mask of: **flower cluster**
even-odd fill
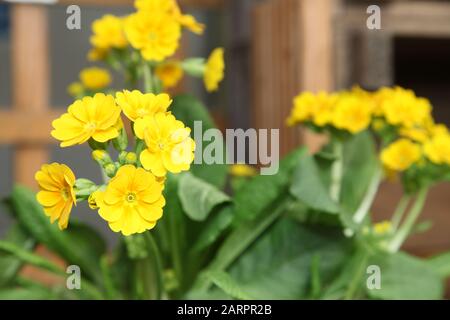
[[[199,35],[203,34],[205,26],[197,21],[192,15],[183,14],[176,0],[136,0],[134,4],[136,11],[127,16],[119,17],[108,14],[94,21],[92,25],[92,35],[90,39],[92,47],[88,54],[88,60],[93,61],[101,61],[106,63],[117,70],[125,72],[127,81],[132,83],[137,81],[139,70],[144,64],[154,71],[155,88],[167,89],[176,86],[183,77],[185,73],[191,76],[203,78],[207,92],[217,91],[219,83],[224,79],[224,53],[222,48],[215,49],[208,59],[198,58],[193,58],[182,60],[172,58],[179,49],[183,28]],[[70,89],[72,96],[79,97],[76,93],[80,87],[78,83],[72,85]]]
[[[413,91],[397,87],[390,88],[384,87],[372,93],[355,86],[352,90],[335,93],[320,92],[316,94],[309,92],[302,93],[294,99],[294,106],[287,121],[288,125],[304,124],[316,131],[324,131],[341,138],[367,130],[371,130],[383,142],[380,157],[382,164],[389,173],[406,173],[405,185],[416,190],[420,185],[436,181],[442,177],[449,174],[450,164],[450,132],[443,124],[436,124],[431,114],[432,106],[428,100],[417,96]]]
[[[68,147],[88,142],[93,150],[92,157],[101,167],[105,176],[112,179],[100,185],[86,179],[76,179],[72,171],[65,165],[55,163],[43,166],[36,176],[41,191],[37,194],[37,199],[52,222],[58,220],[59,227],[64,230],[67,226],[71,209],[78,201],[88,200],[91,209],[97,209],[100,216],[107,221],[112,230],[127,235],[143,232],[154,227],[158,219],[162,217],[165,200],[163,196],[165,177],[168,172],[177,173],[188,170],[194,158],[195,143],[190,136],[190,129],[172,115],[168,110],[172,102],[170,97],[166,94],[143,93],[137,90],[131,91],[126,90],[113,96],[100,93],[80,99],[69,106],[67,112],[53,122],[52,136],[61,142],[61,147]],[[130,120],[135,140],[134,152],[127,152],[128,140],[121,116],[122,112]],[[110,142],[119,153],[118,158],[114,161],[108,151]]]

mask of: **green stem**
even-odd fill
[[[100,266],[103,278],[105,292],[107,299],[114,299],[117,297],[117,293],[115,289],[110,271],[110,268],[108,263],[108,259],[106,255],[105,255],[100,258]]]
[[[146,236],[150,251],[151,251],[154,264],[154,268],[156,273],[157,289],[157,294],[156,299],[160,300],[162,297],[164,293],[163,269],[162,260],[160,252],[151,232],[146,232],[145,235]]]
[[[359,262],[352,278],[349,285],[345,296],[345,300],[352,300],[355,295],[360,287],[360,281],[364,274],[364,270],[366,269],[367,262],[369,258],[369,254],[366,250],[362,250],[360,254]]]
[[[171,250],[171,254],[173,265],[174,271],[176,275],[178,283],[180,288],[183,289],[184,285],[183,272],[183,267],[181,254],[181,250],[179,244],[179,235],[177,225],[177,218],[174,214],[173,216],[169,217],[168,216],[170,242]]]
[[[144,82],[144,89],[146,93],[152,93],[153,91],[153,86],[152,69],[150,65],[145,61],[142,62],[142,63]]]
[[[380,182],[381,181],[382,171],[380,167],[377,167],[375,172],[371,180],[365,195],[359,207],[355,213],[353,219],[355,223],[360,224],[364,219],[368,213],[377,193]]]
[[[397,252],[400,248],[406,239],[415,223],[421,212],[424,206],[428,191],[428,187],[424,187],[419,191],[414,204],[404,221],[402,225],[397,232],[391,241],[389,245],[389,251],[393,252]]]
[[[343,172],[343,142],[336,140],[333,142],[333,146],[335,158],[331,168],[331,174],[330,195],[331,199],[335,201],[335,202],[339,202]]]
[[[398,204],[396,209],[393,214],[391,221],[392,227],[393,230],[397,230],[397,229],[406,210],[410,200],[410,196],[406,195],[403,195]]]

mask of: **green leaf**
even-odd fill
[[[211,214],[211,220],[206,223],[193,246],[191,250],[194,252],[199,252],[203,250],[216,241],[224,231],[231,225],[233,218],[233,212],[231,206],[225,206],[219,210],[216,214]]]
[[[185,125],[194,130],[194,121],[201,121],[202,125],[202,132],[194,132],[200,137],[201,141],[197,141],[195,137],[197,147],[204,151],[204,147],[210,143],[208,142],[203,142],[203,133],[207,130],[216,127],[206,107],[194,97],[189,95],[180,95],[175,97],[171,106],[170,109],[177,119],[183,121]],[[224,187],[228,171],[227,166],[223,164],[207,164],[203,163],[201,164],[193,164],[191,167],[191,172],[196,176],[221,189]],[[225,146],[224,148],[224,160],[225,158]]]
[[[68,263],[78,265],[84,274],[93,279],[101,280],[99,261],[99,257],[93,249],[93,244],[86,239],[83,242],[79,237],[76,230],[73,234],[70,230],[70,224],[68,230],[62,231],[54,224],[50,224],[50,220],[45,215],[42,208],[35,199],[35,194],[27,188],[21,186],[17,186],[13,188],[12,197],[12,203],[17,213],[17,217],[23,227],[37,240],[66,259]],[[78,226],[73,228],[77,230]]]
[[[255,299],[305,299],[310,297],[311,288],[317,291],[318,283],[316,277],[320,274],[322,283],[329,283],[348,257],[349,241],[343,237],[340,229],[314,226],[303,226],[290,219],[284,219],[279,221],[274,225],[255,243],[235,261],[228,272],[240,286],[242,290]],[[314,276],[311,271],[312,265],[314,270]],[[320,258],[320,264],[315,260]]]
[[[185,213],[194,221],[204,221],[212,210],[213,208],[222,203],[230,201],[230,198],[224,193],[212,185],[194,176],[188,172],[182,175],[179,182],[178,194]]]
[[[0,253],[0,270],[3,270],[0,274],[0,288],[11,282],[12,280],[17,274],[23,264],[21,260],[14,256],[10,254],[2,252],[4,253]],[[19,225],[15,223],[9,230],[4,239],[5,240],[12,243],[21,248],[25,250],[32,250],[37,242]]]
[[[243,221],[247,221],[256,219],[263,213],[264,209],[270,205],[274,201],[282,194],[286,194],[291,180],[293,171],[297,164],[300,158],[305,156],[306,152],[305,147],[294,151],[289,154],[280,162],[280,166],[278,174],[274,175],[263,175],[255,176],[242,186],[239,191],[235,196],[234,200],[235,206],[235,216],[234,220],[236,224]]]
[[[48,300],[57,298],[55,294],[52,291],[41,288],[33,287],[25,288],[15,287],[13,288],[4,288],[0,289],[0,300]]]
[[[371,298],[393,300],[391,299],[421,300],[426,299],[434,300],[443,298],[443,283],[440,277],[428,263],[422,260],[402,252],[391,254],[380,255],[373,258],[371,264],[378,265],[381,271],[381,289],[367,289],[367,293]]]
[[[48,260],[42,257],[24,249],[10,242],[0,240],[0,251],[6,252],[13,255],[19,259],[23,262],[30,264],[37,267],[51,272],[60,275],[65,275],[65,271]]]
[[[311,284],[310,297],[313,299],[317,299],[320,297],[321,291],[320,267],[320,255],[317,254],[313,256],[311,264]]]
[[[448,253],[443,253],[435,256],[426,260],[425,260],[430,267],[438,274],[443,278],[446,278],[450,276],[450,252],[446,252]]]
[[[342,182],[341,205],[341,218],[343,223],[348,227],[353,227],[353,215],[361,203],[365,195],[373,176],[377,170],[378,160],[374,140],[372,136],[369,132],[363,132],[349,139],[344,145],[344,171]]]
[[[290,190],[291,194],[311,208],[318,211],[330,213],[338,213],[340,209],[338,204],[333,201],[330,197],[328,189],[324,185],[320,177],[319,169],[313,157],[305,154],[299,161],[293,176],[293,181]]]
[[[219,271],[210,271],[205,274],[206,277],[210,279],[213,283],[231,297],[236,299],[245,300],[251,300],[252,298],[243,291],[239,286],[237,282],[233,280],[231,276],[225,272]]]

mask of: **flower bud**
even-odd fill
[[[104,170],[107,176],[111,178],[115,176],[117,167],[112,163],[107,164],[104,168]]]
[[[94,160],[99,162],[100,161],[101,161],[106,157],[107,153],[105,150],[95,150],[92,152],[92,156]]]
[[[128,153],[127,154],[125,160],[126,164],[135,164],[137,160],[137,157],[135,153],[134,152],[130,152]]]
[[[196,77],[203,77],[205,70],[205,60],[202,58],[190,58],[185,60],[184,60],[181,65],[182,69],[188,74],[191,76]]]

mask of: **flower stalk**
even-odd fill
[[[335,201],[335,202],[339,202],[341,188],[343,173],[343,143],[336,139],[333,143],[333,150],[335,157],[334,161],[331,168],[331,176],[330,195],[331,199]]]
[[[428,187],[423,187],[418,193],[414,204],[404,221],[402,225],[397,232],[389,244],[389,248],[388,248],[390,252],[397,252],[400,248],[406,239],[420,214],[424,206],[426,199],[428,191]]]

